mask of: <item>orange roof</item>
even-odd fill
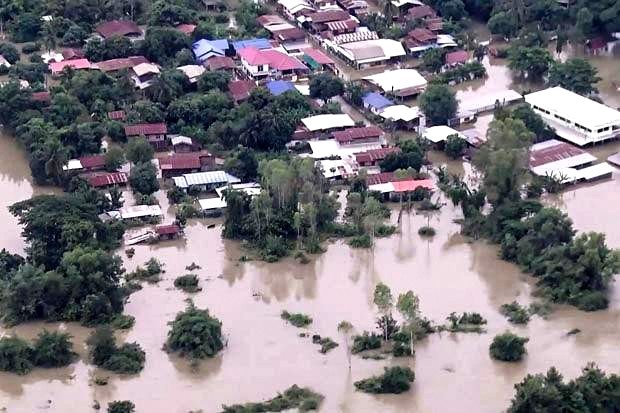
[[[84,58],[85,59],[77,59],[67,60],[59,62],[53,62],[49,64],[49,68],[52,74],[57,74],[63,71],[65,67],[70,67],[75,70],[84,69],[91,69],[91,64],[89,60]]]
[[[425,188],[430,190],[434,189],[434,183],[431,179],[417,180],[409,179],[411,180],[398,181],[392,182],[395,192],[409,192],[413,191],[419,187]]]

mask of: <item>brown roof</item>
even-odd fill
[[[118,111],[112,111],[107,113],[108,118],[111,120],[125,120],[126,116],[126,115],[125,111],[121,110],[116,110]]]
[[[384,183],[400,181],[411,179],[407,177],[397,178],[393,172],[383,172],[378,174],[371,174],[367,176],[366,181],[367,185],[384,184]]]
[[[193,24],[180,24],[175,27],[178,31],[179,31],[189,36],[190,35],[193,33],[197,26]]]
[[[259,24],[264,27],[266,26],[278,24],[283,24],[287,22],[284,19],[278,15],[272,15],[266,14],[268,15],[262,15],[260,16],[256,19]]]
[[[432,31],[441,31],[443,27],[443,22],[442,18],[431,18],[425,20],[426,24],[426,28]]]
[[[168,170],[172,171],[177,170],[184,170],[199,169],[201,166],[200,157],[199,153],[177,153],[159,158],[159,163],[161,171]]]
[[[128,180],[128,175],[123,172],[115,172],[109,173],[95,175],[88,178],[90,185],[94,187],[100,187],[117,184],[126,183]]]
[[[348,20],[351,16],[347,11],[341,10],[326,10],[320,11],[315,13],[311,15],[312,23],[325,23],[329,22],[334,21]]]
[[[81,164],[84,169],[103,168],[105,165],[105,155],[90,155],[79,158]]]
[[[416,28],[408,33],[408,37],[416,41],[421,43],[425,43],[437,40],[437,35],[431,31],[427,29],[423,28]]]
[[[155,135],[167,134],[167,127],[165,123],[151,123],[149,124],[142,124],[128,125],[124,128],[126,136]]]
[[[421,19],[426,17],[430,17],[432,18],[436,17],[436,12],[431,7],[427,5],[422,5],[424,6],[420,6],[414,7],[409,9],[408,13],[411,19]]]
[[[101,71],[106,72],[116,71],[124,69],[130,69],[139,64],[146,63],[150,63],[146,57],[142,56],[131,56],[126,58],[122,58],[112,59],[93,64],[98,67]]]
[[[341,131],[337,131],[332,134],[335,139],[340,143],[351,142],[355,140],[361,139],[365,139],[382,136],[384,133],[381,129],[375,126],[370,126],[364,127],[351,128]]]
[[[469,55],[467,51],[462,50],[458,50],[446,54],[445,60],[447,64],[451,65],[461,63],[466,63],[469,59]]]
[[[142,31],[137,24],[132,21],[126,20],[114,20],[100,24],[96,27],[95,31],[101,35],[102,37],[107,38],[114,36],[141,35]]]
[[[73,48],[66,48],[62,50],[62,55],[65,60],[67,60],[79,58],[83,58],[85,56],[84,55],[81,49]]]
[[[305,38],[305,32],[298,28],[290,28],[288,29],[284,29],[273,33],[274,38],[280,41],[299,40]]]
[[[400,153],[401,149],[397,147],[390,147],[388,148],[373,149],[367,151],[354,154],[357,162],[362,163],[373,162],[382,160],[388,155],[394,153]]]
[[[225,56],[215,56],[207,59],[206,64],[209,69],[210,70],[214,71],[222,69],[231,69],[235,67],[233,59],[229,57]]]
[[[256,88],[256,84],[249,80],[238,80],[229,82],[228,87],[230,93],[234,101],[238,102],[247,99],[252,91]]]
[[[156,233],[159,235],[163,235],[176,234],[180,232],[180,228],[178,225],[174,224],[165,224],[163,225],[157,225],[156,228]]]
[[[530,150],[530,159],[529,163],[530,167],[535,167],[553,162],[570,158],[587,153],[583,150],[566,142],[556,141],[555,142],[549,141],[549,144],[539,149]]]
[[[40,92],[33,92],[31,96],[32,101],[43,102],[49,102],[51,99],[51,95],[49,91],[44,91]]]

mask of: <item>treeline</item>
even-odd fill
[[[577,235],[568,216],[556,208],[543,206],[537,198],[541,193],[540,188],[533,190],[523,190],[531,180],[528,170],[528,149],[534,139],[534,133],[528,129],[521,119],[506,118],[492,121],[487,136],[487,141],[474,158],[474,165],[483,173],[480,188],[471,188],[459,179],[448,179],[442,175],[442,186],[454,204],[461,206],[463,212],[462,229],[464,233],[475,238],[485,237],[500,245],[500,253],[503,259],[514,262],[537,279],[540,292],[554,302],[567,303],[588,311],[606,308],[608,304],[607,289],[615,274],[620,270],[620,252],[607,248],[604,234],[588,233]],[[489,212],[482,210],[488,202]]]

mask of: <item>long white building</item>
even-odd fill
[[[620,112],[607,106],[567,90],[560,87],[554,87],[526,95],[525,99],[550,127],[554,128],[557,135],[564,139],[580,146],[603,141],[620,137]]]

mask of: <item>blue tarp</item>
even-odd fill
[[[271,81],[266,84],[267,88],[272,95],[277,96],[291,90],[296,90],[296,89],[292,82],[288,81],[280,80],[274,80],[276,81]]]
[[[364,106],[377,109],[382,109],[393,105],[393,102],[386,98],[382,95],[378,93],[372,92],[366,94],[363,98]]]
[[[269,40],[265,38],[254,38],[250,39],[235,41],[232,42],[233,48],[237,51],[241,49],[249,47],[253,47],[260,50],[264,49],[268,49],[273,48]]]
[[[225,56],[225,51],[229,49],[228,39],[209,40],[202,39],[193,43],[192,48],[193,53],[195,57],[198,61],[202,62],[206,60],[211,57],[218,56]]]

